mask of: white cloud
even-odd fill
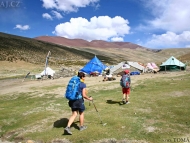
[[[154,18],[151,19],[146,21],[146,25],[140,24],[137,30],[149,32],[154,33],[147,43],[140,43],[141,45],[152,48],[165,48],[169,47],[170,48],[181,47],[185,47],[185,46],[190,44],[190,37],[189,39],[190,27],[189,25],[190,21],[190,7],[189,9],[190,1],[188,0],[183,0],[183,2],[182,2],[178,0],[148,0],[150,1],[145,0],[141,0],[146,8],[146,9]]]
[[[51,11],[54,16],[58,19],[62,19],[64,17],[58,12],[53,10]]]
[[[112,39],[111,37],[111,41],[116,42],[123,42],[124,41],[123,37],[113,37]]]
[[[54,31],[53,32],[55,35],[64,37],[72,39],[79,38],[84,39],[89,41],[94,40],[108,40],[109,38],[116,37],[123,37],[127,34],[129,34],[130,27],[127,25],[129,24],[128,20],[125,19],[119,16],[112,18],[108,16],[100,16],[98,17],[94,16],[89,21],[86,19],[81,17],[75,18],[71,18],[69,22],[63,23],[60,24],[56,26]]]
[[[164,34],[158,35],[156,35],[154,34],[148,42],[144,44],[140,43],[146,47],[151,48],[156,48],[154,47],[163,48],[167,47],[172,48],[180,48],[181,46],[186,47],[186,44],[187,46],[189,42],[190,44],[190,31],[185,31],[180,34],[177,34],[173,32],[169,32],[169,31]]]
[[[178,0],[152,0],[150,1],[146,1],[146,5],[152,12],[153,16],[155,16],[156,17],[152,20],[147,22],[150,24],[149,26],[148,24],[148,28],[151,25],[154,29],[155,28],[178,33],[179,32],[190,30],[190,25],[189,27],[190,19],[190,10],[189,6],[190,4],[190,0],[183,0],[182,2]]]
[[[43,13],[42,16],[44,18],[48,19],[49,20],[53,20],[54,18],[61,19],[64,17],[58,12],[53,10],[51,12],[53,16],[51,16],[51,15],[47,13]]]
[[[51,15],[47,13],[43,13],[42,16],[44,18],[48,19],[49,20],[53,20],[52,16]]]
[[[28,25],[23,25],[23,26],[19,24],[18,24],[13,28],[16,29],[25,30],[29,30],[30,28],[30,26]]]
[[[91,4],[93,5],[99,1],[100,0],[42,0],[43,4],[43,7],[47,9],[55,9],[66,12],[77,12],[78,10],[78,8],[85,7]]]

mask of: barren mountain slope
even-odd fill
[[[23,61],[36,64],[44,64],[48,52],[50,51],[51,55],[49,60],[49,64],[52,65],[63,65],[61,64],[68,65],[74,65],[76,64],[83,65],[92,58],[94,57],[94,54],[92,53],[81,51],[80,49],[76,49],[60,45],[45,42],[36,40],[36,39],[27,38],[3,33],[0,33],[0,61],[8,61],[10,62]],[[113,58],[112,60],[108,57],[104,57],[100,55],[97,55],[101,61],[102,57],[103,58],[107,60],[108,63],[112,63]]]
[[[68,46],[72,47],[76,49],[92,53],[95,55],[101,55],[115,59],[115,64],[122,61],[136,61],[144,63],[149,62],[160,62],[161,59],[162,61],[162,56],[158,54],[151,50],[145,48],[141,46],[128,42],[108,42],[100,40],[94,40],[90,42],[80,39],[67,39],[63,37],[59,37],[55,36],[56,37],[48,36],[43,36],[39,37],[34,38],[41,41],[44,41],[61,45]],[[102,59],[105,60],[107,59]]]
[[[183,57],[184,54],[189,53],[190,53],[190,48],[182,48],[178,49],[170,48],[172,49],[154,50],[148,49],[138,45],[128,42],[108,42],[100,40],[94,40],[90,42],[80,39],[67,39],[63,37],[59,37],[55,36],[56,37],[50,36],[52,37],[46,36],[42,36],[40,37],[36,37],[36,39],[53,43],[61,45],[66,45],[79,50],[92,53],[95,55],[101,55],[115,59],[115,64],[122,61],[135,61],[143,63],[152,62],[159,64],[167,59],[171,56],[175,56],[177,58]],[[107,59],[103,59],[101,60],[105,60]]]

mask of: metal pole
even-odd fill
[[[50,51],[49,51],[46,58],[45,67],[45,71],[44,69],[45,74],[44,74],[46,77],[46,70],[48,63],[49,57],[51,53]]]

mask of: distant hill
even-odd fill
[[[185,63],[189,63],[190,66],[190,48],[168,48],[170,49],[165,49],[159,52],[159,54],[160,54],[167,58],[167,57],[169,58],[170,56],[174,56],[179,60]]]
[[[68,39],[63,37],[55,36],[41,36],[39,37],[34,38],[41,41],[43,41],[53,43],[61,45],[65,45],[65,46],[81,48],[81,47],[84,48],[102,48],[100,49],[107,48],[124,48],[135,49],[140,48],[145,49],[147,49],[139,45],[128,42],[109,42],[101,40],[93,40],[90,42],[87,41],[82,39]]]
[[[45,62],[46,57],[49,51],[51,52],[51,55],[49,60],[49,64],[56,65],[60,65],[62,64],[67,65],[71,64],[72,65],[78,64],[76,65],[83,65],[88,61],[94,57],[94,54],[89,52],[83,51],[76,49],[51,43],[49,43],[30,38],[21,37],[19,36],[2,33],[0,33],[0,61],[7,61],[14,62],[19,60],[24,61],[31,63],[38,64],[44,64]],[[106,62],[111,64],[114,60],[108,57],[103,56],[101,55],[97,55],[100,60],[102,59],[106,60]]]
[[[50,51],[51,55],[49,60],[49,64],[56,65],[84,65],[91,59],[96,55],[100,60],[104,62],[104,64],[111,64],[109,65],[117,64],[122,61],[133,61],[140,62],[145,64],[149,62],[154,62],[160,64],[171,56],[174,56],[179,59],[183,60],[190,61],[190,48],[170,49],[154,50],[150,49],[128,42],[108,42],[100,40],[96,40],[89,42],[85,40],[81,39],[69,39],[61,37],[46,36],[42,36],[34,38],[29,38],[8,34],[0,32],[0,61],[8,61],[12,62],[20,60],[36,64],[44,64],[48,52]]]
[[[184,48],[177,49],[172,48],[168,49],[149,49],[145,47],[143,47],[139,45],[128,42],[108,42],[101,40],[94,40],[90,42],[87,41],[82,39],[68,39],[63,37],[55,36],[42,36],[34,38],[40,41],[43,41],[60,45],[68,46],[92,53],[97,54],[104,55],[112,58],[118,61],[136,61],[144,63],[149,62],[156,62],[159,64],[164,61],[171,56],[182,59],[183,55],[187,53],[190,53],[190,49]]]

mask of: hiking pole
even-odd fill
[[[90,104],[91,101],[89,99],[89,106],[91,106],[91,102]],[[90,95],[90,97],[91,97],[91,96]]]
[[[100,115],[92,99],[92,102],[96,111],[97,112],[102,125],[104,126],[108,123],[103,123],[101,119]]]

